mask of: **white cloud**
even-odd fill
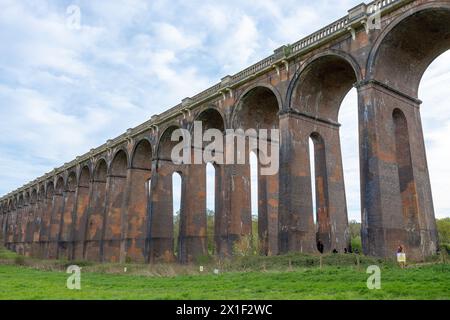
[[[292,0],[224,1],[136,0],[94,1],[82,0],[74,2],[81,8],[81,30],[71,30],[66,27],[66,3],[57,1],[26,1],[0,0],[0,38],[5,45],[0,46],[0,171],[0,195],[5,193],[70,160],[96,146],[178,103],[182,98],[193,95],[213,84],[227,74],[232,74],[267,56],[280,45],[293,42],[346,14],[346,10],[361,2],[356,0],[322,1],[311,2]],[[445,194],[449,173],[444,163],[449,159],[447,137],[449,133],[450,114],[445,103],[450,78],[448,53],[444,58],[438,59],[426,73],[421,90],[423,122],[436,211],[438,216],[450,215],[450,204]],[[356,96],[351,92],[344,101],[341,113],[343,150],[349,217],[359,219],[359,165],[357,143]]]

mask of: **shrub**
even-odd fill
[[[16,258],[15,256],[14,263],[17,265],[21,265],[21,266],[25,265],[25,257],[23,256],[17,256]]]
[[[359,236],[354,236],[356,237],[352,237],[351,242],[351,247],[353,252],[355,252],[355,250],[357,250],[361,253],[362,252],[362,248],[361,237]]]
[[[440,249],[441,253],[446,254],[448,254],[446,255],[450,254],[450,244],[442,244],[440,247]]]
[[[234,255],[239,256],[248,256],[253,255],[255,250],[254,249],[253,240],[251,235],[244,235],[239,238],[239,240],[235,241],[233,247],[233,251]]]
[[[75,260],[71,261],[64,261],[62,265],[64,268],[68,268],[70,266],[75,265],[81,267],[93,266],[95,263],[95,262],[83,260]]]
[[[200,255],[195,258],[195,260],[196,264],[201,265],[208,265],[213,259],[213,257],[209,255]]]

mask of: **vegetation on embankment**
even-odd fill
[[[224,261],[206,261],[201,272],[198,264],[183,266],[175,264],[166,265],[118,264],[97,264],[90,262],[47,261],[21,257],[0,248],[0,299],[419,299],[450,299],[450,266],[438,257],[425,264],[411,265],[402,270],[392,262],[349,254],[341,254],[318,256],[295,254],[274,257],[244,256]],[[66,281],[70,275],[65,272],[67,265],[76,264],[82,267],[81,276],[81,290],[69,290],[66,286]],[[367,280],[370,275],[366,273],[367,265],[378,265],[381,270],[381,290],[371,290],[367,289]],[[214,274],[214,269],[218,269],[218,274]]]

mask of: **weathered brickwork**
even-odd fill
[[[450,1],[386,0],[363,4],[349,10],[348,15],[294,44],[281,47],[269,57],[235,75],[224,77],[221,82],[135,128],[0,199],[0,233],[6,247],[24,255],[51,259],[56,258],[81,259],[109,262],[135,261],[139,262],[174,261],[185,263],[207,254],[206,183],[206,164],[176,165],[170,159],[173,143],[169,138],[176,127],[192,131],[195,119],[203,121],[203,129],[276,128],[280,130],[280,168],[278,174],[270,176],[259,175],[258,231],[261,254],[272,255],[293,252],[317,253],[317,239],[321,240],[327,253],[335,248],[342,252],[350,244],[338,120],[340,104],[352,86],[358,89],[359,128],[363,249],[366,255],[392,257],[399,243],[404,245],[411,259],[422,259],[436,252],[438,243],[420,113],[419,82],[427,67],[437,56],[450,48]],[[250,165],[213,164],[216,170],[215,200],[214,253],[223,256],[232,255],[235,242],[252,233],[250,186]],[[174,244],[172,176],[176,171],[182,178],[179,242]],[[381,28],[372,29],[371,16],[375,7],[381,11]],[[314,142],[315,177],[310,173],[309,138]],[[316,212],[313,213],[311,178],[316,180]],[[317,228],[314,224],[313,214],[317,214]],[[258,149],[258,157],[265,155]]]

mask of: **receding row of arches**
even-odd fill
[[[203,164],[175,164],[170,160],[176,142],[170,138],[179,125],[169,125],[161,135],[154,155],[150,140],[142,140],[135,146],[131,159],[126,150],[118,149],[109,165],[103,157],[97,161],[91,175],[91,167],[83,167],[79,176],[70,172],[66,181],[62,177],[44,187],[2,204],[2,210],[8,214],[2,216],[3,232],[9,243],[46,241],[45,255],[51,258],[58,255],[115,261],[126,259],[143,260],[164,257],[169,260],[190,261],[198,255],[213,254],[226,255],[238,250],[250,250],[269,255],[290,251],[315,252],[320,241],[325,251],[349,249],[347,203],[341,147],[339,116],[342,102],[351,89],[356,85],[358,98],[359,148],[361,183],[362,238],[366,254],[385,255],[399,240],[423,251],[424,238],[418,230],[427,230],[427,239],[436,244],[432,223],[433,211],[426,203],[431,200],[424,146],[416,141],[423,141],[417,89],[424,71],[435,58],[449,48],[448,6],[426,5],[421,9],[398,18],[376,39],[364,69],[351,55],[332,49],[312,57],[301,66],[290,83],[285,99],[270,85],[256,85],[240,92],[239,102],[224,116],[217,108],[206,109],[195,118],[203,123],[203,130],[215,129],[223,133],[228,126],[243,129],[280,129],[280,141],[270,140],[269,144],[279,143],[279,172],[271,175],[262,174],[270,152],[249,145],[250,139],[261,139],[258,135],[245,137],[244,164],[225,165],[215,162],[214,158]],[[233,156],[236,161],[242,151],[233,146]],[[214,186],[207,183],[210,176],[214,176]],[[199,147],[203,151],[209,146],[207,141]],[[197,146],[184,152],[197,153]],[[41,222],[32,223],[42,216]]]

